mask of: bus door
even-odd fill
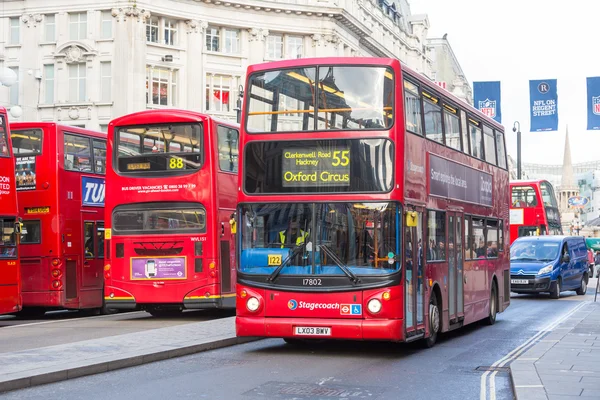
[[[463,217],[462,213],[452,212],[448,212],[449,217],[448,224],[448,288],[449,318],[451,324],[464,317],[463,274],[463,253],[462,249],[463,243],[462,239],[463,225]]]
[[[73,225],[81,223],[78,221],[67,220],[64,232],[66,232],[62,235],[63,249],[64,247],[63,253],[65,258],[64,275],[65,273],[64,284],[65,297],[67,301],[77,299],[78,295],[79,272],[77,267],[81,265],[81,257],[77,255],[78,243],[77,235],[73,234]]]
[[[230,222],[232,210],[219,210],[219,230],[220,254],[221,282],[221,294],[235,293],[235,286],[236,278],[234,236],[231,232]]]
[[[410,341],[412,337],[419,338],[425,335],[424,312],[425,308],[424,293],[424,263],[422,210],[406,212],[404,220],[403,248],[405,272],[404,276],[405,288],[405,322],[406,340]]]

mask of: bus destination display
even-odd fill
[[[283,149],[282,166],[282,187],[308,187],[331,186],[350,186],[350,152],[349,147],[337,147],[325,149],[319,149],[315,147],[300,147]]]

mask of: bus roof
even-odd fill
[[[40,129],[55,128],[61,128],[70,132],[74,133],[85,134],[83,135],[99,138],[106,139],[106,133],[98,131],[68,125],[64,124],[58,124],[54,122],[11,122],[10,125],[11,130],[28,129],[32,129],[36,128]]]
[[[421,84],[449,99],[467,112],[474,114],[478,117],[495,128],[504,132],[504,127],[496,121],[482,113],[471,105],[444,89],[437,85],[420,73],[410,68],[399,60],[391,58],[367,57],[322,57],[320,58],[306,58],[276,61],[250,65],[247,71],[247,78],[254,72],[270,70],[326,64],[366,65],[380,65],[392,67],[399,66],[403,72],[407,72]]]
[[[511,180],[510,183],[511,187],[513,185],[535,184],[539,184],[543,182],[550,183],[548,180],[542,179],[538,179],[540,180]]]
[[[216,118],[210,115],[188,110],[180,109],[165,109],[145,110],[129,114],[112,120],[110,124],[118,126],[137,124],[140,124],[140,120],[151,119],[153,123],[165,123],[172,122],[175,120],[190,121],[188,120],[203,121],[213,120],[218,123],[225,124],[231,126],[240,126],[237,123],[223,119]]]

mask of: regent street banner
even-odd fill
[[[474,92],[474,104],[476,108],[489,117],[495,120],[499,123],[501,123],[501,88],[500,81],[493,81],[491,82],[473,82]]]
[[[587,130],[600,130],[600,77],[587,77],[587,105],[588,117]]]
[[[558,127],[557,89],[557,79],[548,79],[546,80],[530,80],[530,105],[531,127],[531,132],[552,131],[557,131]]]

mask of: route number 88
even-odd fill
[[[170,158],[169,163],[169,169],[182,169],[184,168],[183,159],[181,158]]]

